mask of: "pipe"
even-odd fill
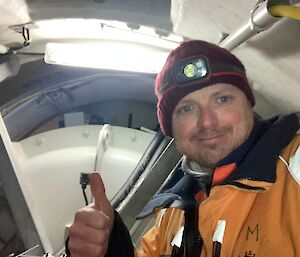
[[[291,6],[287,5],[276,5],[274,6],[270,6],[268,9],[271,15],[275,17],[286,17],[297,20],[300,20],[300,7]]]
[[[275,17],[270,14],[268,10],[268,0],[263,2],[257,3],[251,12],[250,20],[245,24],[241,26],[238,30],[224,38],[218,45],[228,50],[232,50],[233,49],[250,38],[256,34],[260,32],[268,29],[275,23],[282,18]]]

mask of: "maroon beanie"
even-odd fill
[[[157,75],[155,83],[155,93],[158,98],[157,111],[158,120],[162,130],[166,136],[172,136],[172,116],[174,109],[181,98],[193,91],[219,83],[227,83],[237,87],[244,92],[253,107],[255,103],[254,96],[247,79],[244,66],[241,61],[227,50],[216,45],[204,41],[196,40],[184,41],[175,49],[171,51],[160,73]],[[198,60],[202,60],[198,66]],[[193,76],[196,74],[201,74],[198,76]],[[204,69],[201,68],[203,65]]]

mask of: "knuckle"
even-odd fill
[[[76,229],[74,225],[75,224],[71,225],[68,229],[68,232],[70,236],[74,236],[76,233]]]
[[[99,226],[102,228],[106,228],[110,225],[109,224],[107,217],[103,215],[101,215],[101,219],[99,219]]]
[[[106,253],[106,247],[102,245],[90,245],[90,246],[87,250],[88,256],[95,257],[103,257]]]
[[[74,222],[77,222],[81,220],[82,218],[82,214],[83,210],[81,209],[82,210],[78,210],[75,214],[74,218]]]
[[[80,243],[82,244],[77,244],[69,245],[70,256],[73,257],[81,256],[88,257],[101,257],[105,256],[107,249],[108,248],[104,245],[100,245],[85,243]]]
[[[103,245],[107,243],[108,241],[108,233],[106,231],[108,230],[102,230],[100,234],[99,232],[98,238],[98,242]]]

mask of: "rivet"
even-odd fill
[[[137,136],[135,133],[132,133],[130,138],[132,139],[130,140],[134,142],[135,140],[136,142]]]
[[[84,137],[88,137],[90,133],[91,132],[87,129],[84,129],[83,134]]]
[[[43,137],[38,137],[36,141],[36,145],[38,146],[45,142],[45,138]]]

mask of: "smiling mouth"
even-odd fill
[[[215,141],[221,138],[223,136],[221,135],[213,135],[215,136],[203,137],[197,137],[196,139],[199,141],[207,142],[211,141]]]

